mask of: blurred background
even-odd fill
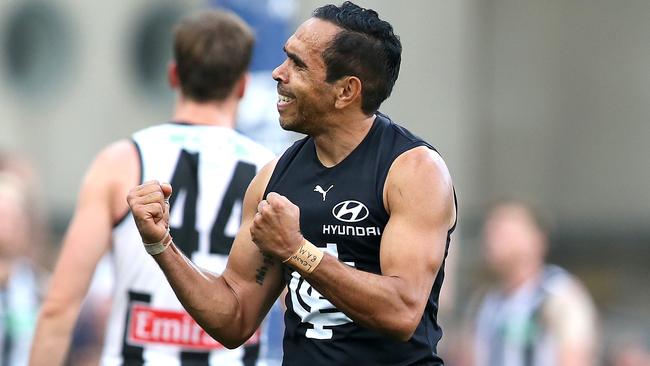
[[[647,348],[650,341],[650,140],[650,3],[646,0],[436,0],[408,1],[370,0],[356,3],[376,9],[382,17],[392,23],[404,46],[401,73],[392,95],[380,110],[439,148],[451,171],[459,199],[459,226],[450,248],[449,277],[445,284],[441,320],[447,336],[441,344],[444,351],[462,320],[469,297],[487,282],[481,254],[481,222],[487,205],[502,197],[520,197],[538,206],[552,221],[550,261],[562,265],[581,279],[594,298],[602,327],[601,362],[608,362],[613,348],[628,341]],[[265,0],[200,1],[116,0],[104,3],[73,0],[4,0],[0,2],[0,154],[30,173],[43,230],[31,253],[46,273],[56,259],[60,239],[70,218],[84,171],[103,146],[146,126],[165,121],[171,112],[173,97],[166,84],[165,70],[171,54],[171,27],[181,14],[200,7],[225,6],[235,10],[258,30],[258,44],[253,69],[253,86],[240,112],[240,129],[280,153],[296,137],[279,130],[275,108],[276,92],[269,71],[283,60],[282,43],[321,1]]]

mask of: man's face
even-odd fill
[[[485,223],[484,230],[484,251],[486,262],[491,269],[499,273],[506,273],[520,263],[530,263],[530,261],[542,261],[544,254],[544,236],[528,213],[525,208],[514,205],[505,205],[497,208],[492,211]]]
[[[15,190],[0,186],[0,258],[12,258],[22,253],[27,241],[27,219],[25,210],[18,192]]]
[[[311,18],[301,25],[285,44],[284,50],[287,55],[287,59],[273,71],[273,77],[278,83],[277,87],[279,96],[277,106],[280,117],[280,124],[284,129],[312,135],[319,132],[324,126],[320,122],[332,111],[335,99],[334,87],[325,81],[326,77],[326,67],[322,56],[323,52],[328,46],[340,29],[333,24],[316,18]]]

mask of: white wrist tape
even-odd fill
[[[168,229],[163,238],[159,242],[151,243],[143,243],[144,246],[147,253],[153,256],[159,254],[163,252],[168,248],[172,241],[172,238]]]

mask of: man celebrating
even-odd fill
[[[438,298],[444,275],[444,261],[457,215],[452,181],[443,160],[432,147],[376,110],[388,96],[398,76],[402,47],[390,24],[378,18],[377,12],[347,2],[340,6],[328,5],[315,10],[312,17],[300,26],[284,45],[287,58],[272,74],[278,83],[280,124],[283,128],[308,135],[267,166],[252,180],[244,199],[242,224],[223,275],[217,276],[193,266],[180,251],[169,232],[169,207],[165,200],[172,194],[172,186],[154,181],[135,187],[127,197],[145,247],[153,256],[186,309],[209,334],[227,346],[235,348],[251,336],[283,288],[288,287],[284,355],[284,365],[443,365],[435,350],[442,333],[437,320]]]

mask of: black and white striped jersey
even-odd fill
[[[170,230],[176,244],[195,264],[216,273],[223,271],[236,233],[240,225],[242,202],[247,186],[260,168],[274,157],[271,152],[235,131],[224,127],[169,123],[152,127],[136,132],[132,138],[140,154],[141,166],[141,181],[156,180],[172,183],[174,192],[170,200]],[[112,308],[108,322],[101,365],[254,365],[259,351],[259,335],[254,336],[246,345],[234,350],[225,349],[202,330],[184,310],[174,294],[163,273],[152,258],[144,251],[132,216],[128,214],[114,229],[112,251],[116,278]]]

